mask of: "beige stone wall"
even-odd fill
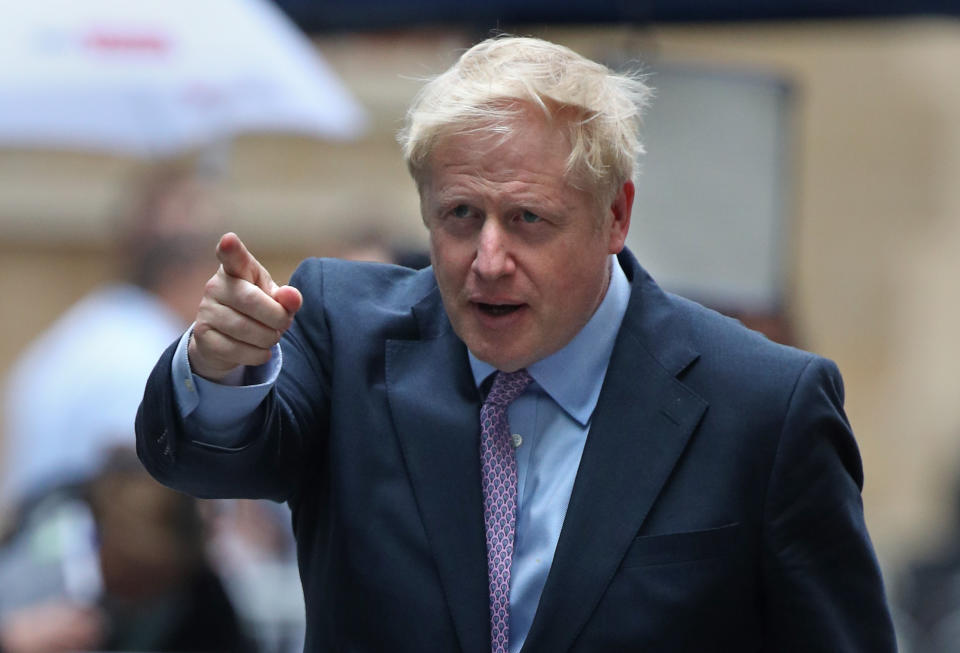
[[[539,32],[597,57],[623,49],[646,61],[682,61],[765,70],[788,76],[799,92],[795,118],[790,310],[804,346],[837,360],[846,378],[848,411],[861,445],[866,469],[865,507],[881,559],[890,567],[934,539],[950,514],[949,493],[960,468],[960,385],[957,381],[960,256],[960,92],[955,65],[960,59],[960,24],[954,21],[852,22],[589,30],[545,29]],[[466,37],[435,32],[320,39],[320,48],[372,112],[373,129],[360,144],[325,146],[300,138],[243,137],[233,144],[221,185],[230,204],[231,224],[283,279],[303,255],[328,253],[355,230],[377,226],[398,243],[424,245],[416,198],[392,138],[419,77],[442,69]],[[6,370],[18,350],[68,304],[111,273],[106,254],[111,227],[108,216],[134,162],[92,156],[0,151],[0,372]]]

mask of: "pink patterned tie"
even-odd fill
[[[532,380],[525,369],[510,373],[497,372],[491,390],[481,408],[481,440],[482,484],[487,546],[492,653],[507,653],[509,644],[509,591],[516,516],[517,470],[506,413],[508,405],[522,393]]]

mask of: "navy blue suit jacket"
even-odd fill
[[[861,460],[842,408],[842,383],[834,364],[809,353],[780,346],[701,306],[663,292],[626,251],[619,257],[633,288],[595,413],[552,565],[524,651],[767,652],[831,651],[879,653],[896,650],[877,563],[861,513]],[[454,333],[441,304],[432,271],[314,259],[301,265],[291,282],[304,292],[304,305],[282,343],[284,360],[280,379],[251,422],[244,446],[227,450],[192,440],[184,431],[173,399],[169,349],[151,376],[137,419],[137,446],[144,464],[163,483],[201,497],[263,497],[290,502],[307,608],[306,651],[489,651],[487,578],[479,460],[479,396],[470,372],[465,346]]]

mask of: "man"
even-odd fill
[[[151,377],[137,423],[141,459],[162,482],[202,496],[265,496],[291,504],[307,610],[306,650],[463,651],[893,651],[895,646],[879,573],[861,513],[861,461],[842,409],[840,378],[832,364],[811,354],[781,347],[708,310],[661,291],[623,247],[630,222],[638,119],[648,88],[561,47],[535,39],[499,38],[478,44],[416,97],[401,139],[429,232],[433,267],[424,271],[333,261],[308,261],[281,287],[231,233],[217,247],[222,268],[208,284],[193,329],[164,355]]]

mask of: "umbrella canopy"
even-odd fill
[[[309,134],[328,139],[351,139],[361,134],[366,122],[365,113],[303,34],[268,0],[0,0],[0,146],[29,146],[96,150],[144,156],[162,156],[225,139],[241,131],[279,131]]]

